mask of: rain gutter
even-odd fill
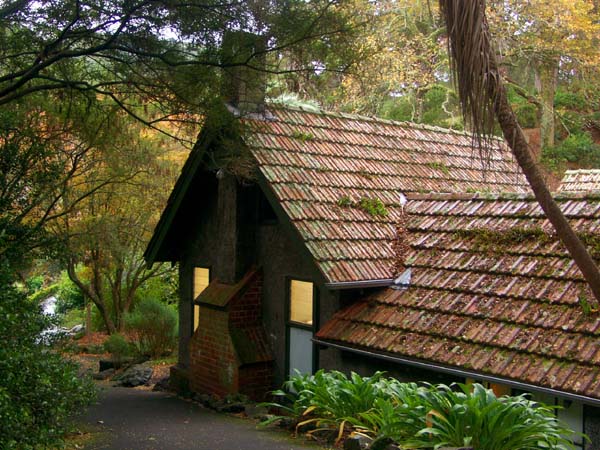
[[[489,382],[508,385],[524,391],[530,391],[543,393],[562,398],[580,402],[595,406],[600,406],[600,400],[582,395],[560,391],[555,389],[543,387],[531,384],[466,370],[409,358],[374,352],[353,347],[316,339],[311,340],[316,344],[341,350],[346,351],[360,355],[406,365],[418,368],[436,371],[468,378],[472,378],[484,380]]]
[[[332,290],[351,289],[366,288],[383,287],[387,287],[392,285],[394,281],[393,279],[381,279],[377,280],[354,281],[346,282],[335,282],[325,283],[325,287]]]

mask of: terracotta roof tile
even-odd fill
[[[368,302],[372,320],[369,336],[395,333],[396,339],[391,351],[396,354],[460,368],[600,399],[600,317],[596,314],[584,314],[579,298],[593,299],[578,270],[555,235],[546,228],[547,222],[532,199],[526,197],[494,196],[418,196],[408,202],[408,238],[411,244],[411,252],[406,262],[412,269],[411,287],[404,290],[386,288],[357,303]],[[594,237],[588,243],[593,246],[600,242],[600,235],[594,231],[600,219],[600,199],[579,195],[558,197],[557,202],[580,231]],[[318,333],[317,338],[347,344],[341,329],[362,319],[356,314],[344,315],[344,323]],[[368,347],[363,340],[353,338],[352,346]],[[328,323],[338,323],[339,312]]]
[[[596,169],[590,170],[567,170],[565,173],[558,190],[560,192],[581,192],[600,191],[600,170]]]
[[[498,140],[494,141],[495,150],[486,171],[469,135],[439,128],[339,114],[309,112],[284,108],[272,108],[269,120],[243,119],[246,126],[245,142],[258,162],[259,169],[286,213],[294,224],[328,282],[338,282],[391,279],[391,261],[387,261],[395,233],[395,223],[400,213],[398,192],[460,192],[484,190],[494,192],[527,192],[528,188],[507,147]],[[381,200],[388,212],[387,216],[373,216],[358,207],[362,198]]]

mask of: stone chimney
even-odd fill
[[[227,104],[237,110],[241,116],[254,113],[263,113],[265,109],[266,74],[265,70],[266,60],[266,37],[242,31],[229,31],[224,34],[222,45],[222,55],[221,60],[224,70],[222,85],[222,97]]]

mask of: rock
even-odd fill
[[[155,391],[169,391],[170,389],[169,376],[165,376],[156,382],[152,390]]]
[[[85,330],[85,329],[84,325],[80,324],[74,326],[66,332],[70,335],[75,335]]]
[[[245,411],[245,405],[242,403],[237,402],[235,403],[223,403],[217,407],[217,411],[219,412],[230,413],[240,413]]]
[[[153,368],[142,364],[137,364],[139,365],[134,365],[129,368],[119,376],[113,379],[119,384],[126,387],[133,387],[137,386],[146,385],[149,381],[151,377],[153,372]]]
[[[202,394],[196,393],[193,397],[194,401],[195,401],[210,409],[218,409],[216,408],[221,405],[220,399],[215,396],[210,394]]]
[[[294,419],[287,417],[282,417],[278,424],[281,428],[287,429],[291,429],[295,426],[296,422]]]
[[[269,415],[268,413],[268,409],[264,406],[260,406],[256,404],[246,404],[246,406],[245,410],[248,416],[262,421],[263,419],[262,418]]]
[[[114,368],[110,368],[103,371],[93,374],[92,377],[93,378],[97,380],[106,380],[112,377],[115,373],[115,369]]]
[[[361,450],[368,449],[372,443],[372,439],[364,436],[358,435],[352,435],[345,439],[343,449],[346,450]]]

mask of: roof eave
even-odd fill
[[[525,391],[538,392],[584,403],[590,405],[600,407],[600,399],[549,388],[492,375],[470,370],[402,356],[382,352],[378,352],[353,346],[342,343],[314,338],[313,341],[316,344],[338,349],[365,356],[380,359],[387,361],[406,365],[422,369],[431,370],[458,376],[479,379],[490,382],[508,385]]]
[[[143,256],[149,268],[156,262],[175,262],[173,258],[161,260],[157,258],[162,248],[173,221],[192,181],[203,160],[205,152],[212,139],[213,134],[206,131],[206,127],[203,127],[200,133],[197,141],[181,171],[180,175],[176,182],[151,238],[144,252]]]
[[[360,280],[358,281],[334,282],[329,282],[325,283],[325,287],[332,290],[354,289],[369,288],[383,287],[387,287],[393,285],[394,279],[390,278],[388,279]]]

